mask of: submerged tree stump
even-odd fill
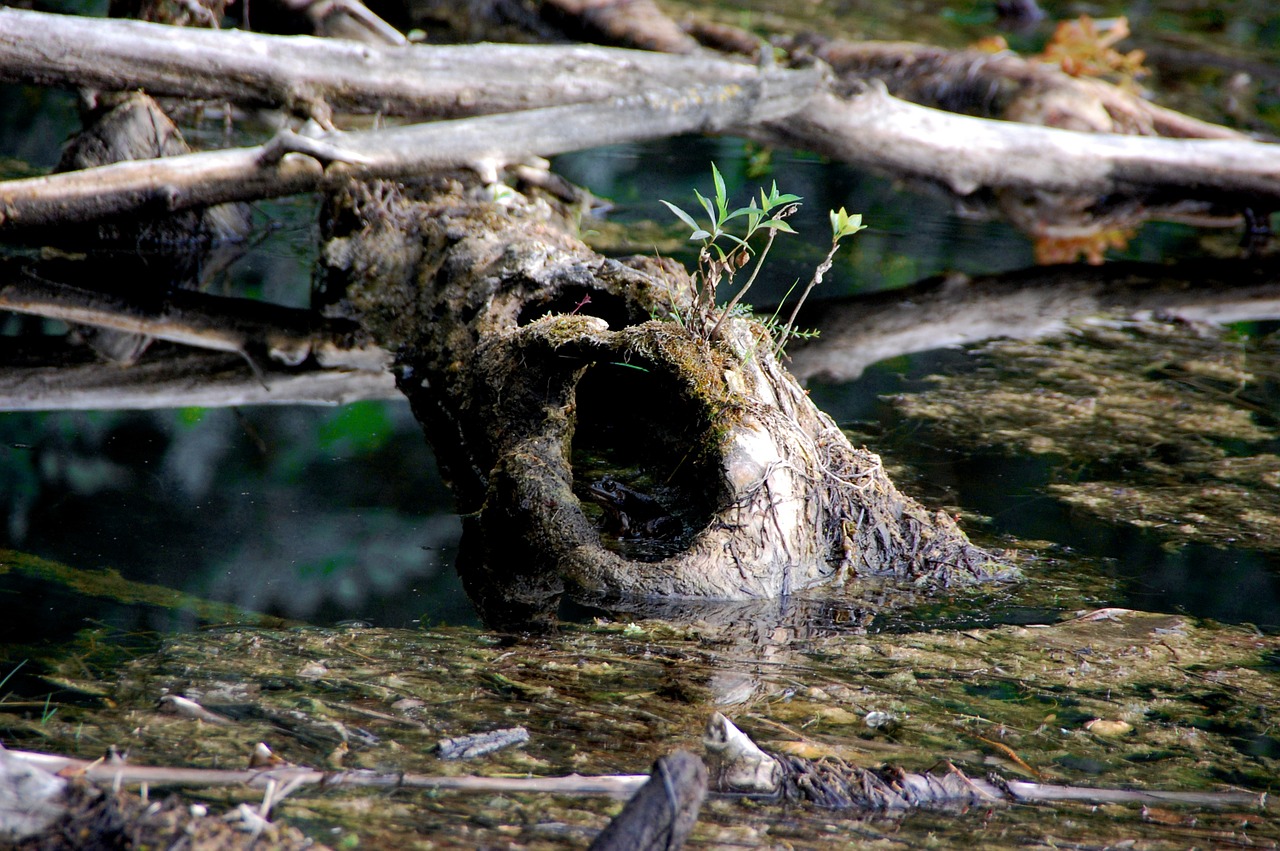
[[[564,203],[454,175],[412,187],[354,183],[330,203],[321,281],[335,311],[360,321],[396,356],[396,375],[453,486],[465,530],[458,563],[467,592],[490,621],[535,619],[553,609],[564,589],[596,595],[738,600],[783,595],[860,576],[892,576],[946,585],[1008,575],[1008,568],[969,541],[949,516],[927,510],[896,490],[875,453],[855,448],[772,356],[769,332],[749,319],[729,319],[715,342],[698,339],[674,319],[688,307],[693,285],[676,263],[639,256],[621,261],[600,257],[579,241]],[[629,511],[628,498],[661,516],[618,528],[616,515]]]

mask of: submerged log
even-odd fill
[[[396,375],[452,483],[466,529],[457,563],[470,596],[490,621],[536,619],[553,609],[565,589],[617,596],[736,600],[778,596],[859,576],[892,576],[946,585],[1007,575],[1008,567],[968,541],[952,519],[898,493],[875,454],[855,447],[775,360],[768,331],[750,320],[730,318],[715,341],[700,340],[673,319],[689,307],[692,284],[683,268],[653,259],[605,260],[578,241],[565,211],[507,190],[504,204],[460,177],[440,177],[409,192],[395,186],[354,184],[333,202],[325,251],[325,291],[344,294],[336,309],[358,321],[397,357]],[[609,518],[627,505],[592,502],[605,479],[662,507],[665,521],[634,535],[620,534]]]

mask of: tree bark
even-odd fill
[[[681,750],[660,758],[655,764],[649,779],[628,802],[624,808],[595,839],[589,851],[676,851],[683,847],[696,821],[702,803],[707,793],[707,771],[701,759],[690,752]]]

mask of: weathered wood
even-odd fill
[[[75,774],[90,782],[106,785],[165,787],[177,786],[200,787],[245,785],[260,789],[273,782],[281,786],[296,782],[306,785],[347,786],[385,788],[409,788],[510,793],[528,792],[573,795],[608,795],[628,797],[649,780],[648,774],[624,775],[545,777],[495,777],[423,775],[363,770],[325,771],[299,766],[258,769],[219,769],[134,765],[85,760],[50,754],[12,750],[5,753],[6,758],[50,773]]]
[[[248,106],[283,108],[309,115],[313,109],[419,118],[462,117],[578,103],[600,102],[645,91],[687,87],[691,84],[759,86],[764,75],[753,65],[704,56],[685,57],[589,46],[472,45],[383,47],[334,39],[272,36],[240,31],[181,28],[141,22],[83,18],[0,7],[0,80],[112,90],[144,89],[153,95],[226,100]],[[809,85],[816,88],[816,77],[808,76]]]
[[[660,138],[687,133],[715,133],[791,111],[805,96],[804,78],[787,78],[802,87],[689,86],[676,90],[651,90],[607,102],[567,106],[380,130],[325,134],[315,141],[286,133],[267,145],[123,163],[43,177],[0,182],[0,227],[42,226],[136,213],[171,212],[228,201],[257,199],[334,188],[352,177],[409,179],[449,167],[488,165],[490,169],[510,162],[627,141]]]
[[[963,196],[985,189],[1080,198],[1183,198],[1235,207],[1280,204],[1280,156],[1277,146],[1244,139],[1172,139],[1083,132],[957,115],[900,101],[875,84],[839,93],[812,71],[767,70],[723,59],[580,47],[522,47],[506,45],[383,48],[324,40],[172,28],[131,22],[93,21],[0,8],[0,78],[110,88],[144,86],[155,93],[233,100],[250,104],[280,106],[327,118],[331,109],[415,116],[458,116],[577,103],[610,103],[621,110],[601,113],[611,132],[592,136],[573,124],[580,141],[525,137],[531,125],[479,124],[489,141],[480,153],[453,151],[463,156],[516,160],[529,154],[547,155],[630,138],[654,138],[684,132],[733,133],[769,143],[816,151],[840,160],[939,183]],[[775,107],[774,111],[755,108],[701,122],[686,120],[657,126],[655,110],[617,98],[636,90],[664,92],[687,86],[691,80],[706,86],[704,109],[723,96]],[[218,161],[277,193],[314,189],[321,176],[315,162],[277,175],[257,166],[258,152]],[[183,201],[170,187],[175,177],[134,172],[135,203]],[[1040,203],[1028,212],[1025,197],[1008,201],[1009,213],[1029,228],[1054,209]],[[456,164],[458,158],[440,157],[419,162],[418,168]],[[368,176],[404,176],[411,164],[398,171],[364,169]],[[556,126],[564,113],[539,114],[535,121]],[[1085,221],[1066,225],[1077,230],[1097,223],[1093,212]],[[430,135],[412,145],[438,144]],[[235,197],[256,197],[246,186]]]
[[[702,803],[707,793],[707,770],[701,759],[687,751],[677,751],[657,760],[647,782],[636,793],[591,844],[590,851],[675,851],[683,846],[696,821]]]
[[[749,134],[760,141],[812,150],[839,160],[942,183],[957,195],[969,195],[984,187],[1050,192],[1085,197],[1117,193],[1164,194],[1185,198],[1208,198],[1239,203],[1280,202],[1280,145],[1225,139],[1184,139],[1083,132],[975,118],[908,103],[890,96],[881,84],[871,84],[845,98],[829,93],[819,94],[802,112]]]
[[[1243,807],[1267,809],[1267,795],[1240,791],[1168,791],[1078,787],[968,776],[951,765],[928,773],[908,772],[894,766],[866,769],[837,760],[814,760],[787,754],[771,754],[761,749],[727,717],[717,712],[709,719],[704,737],[710,765],[710,786],[713,791],[777,798],[829,808],[873,812],[891,810],[900,811],[924,807],[950,808],[1005,803],[1035,803],[1059,801],[1153,805],[1179,805],[1201,807]]]

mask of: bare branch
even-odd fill
[[[566,106],[374,131],[325,134],[323,154],[310,144],[302,154],[280,154],[291,138],[262,146],[118,163],[97,168],[0,183],[0,226],[64,224],[138,212],[168,212],[230,201],[257,199],[332,188],[351,178],[404,178],[490,160],[509,162],[622,142],[692,133],[724,133],[732,127],[782,115],[806,97],[806,78],[794,77],[787,86],[763,92],[733,84],[653,91],[593,104]],[[330,163],[325,167],[310,154],[321,155]]]

